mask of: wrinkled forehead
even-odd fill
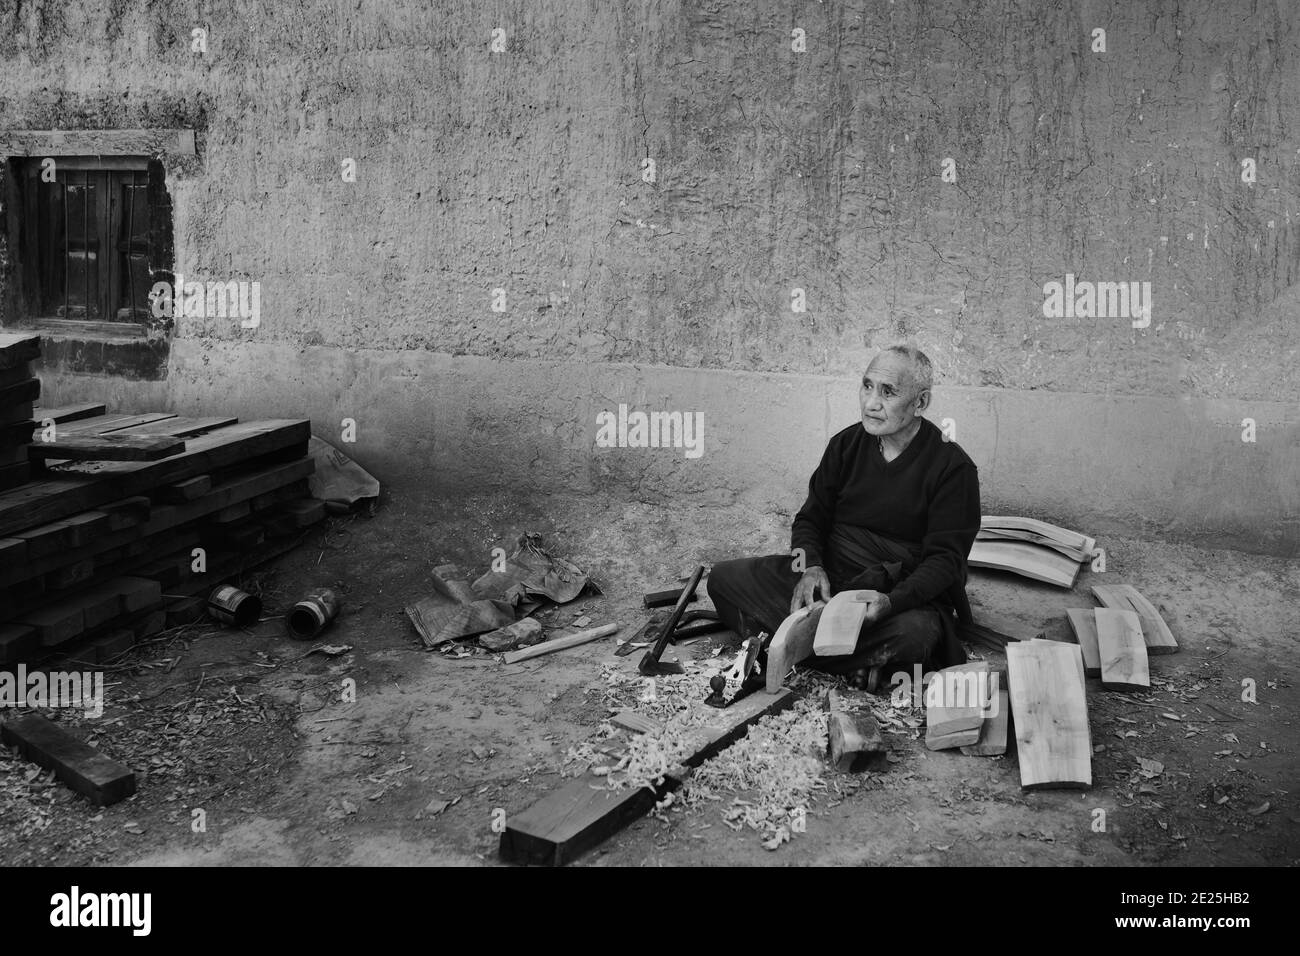
[[[905,357],[896,353],[891,352],[879,355],[872,360],[863,376],[879,384],[890,384],[896,387],[910,387],[914,382],[914,374],[911,361]]]

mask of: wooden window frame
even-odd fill
[[[124,284],[132,288],[130,257],[133,252],[134,227],[124,237],[121,230],[124,223],[134,226],[135,203],[123,213],[121,197],[125,173],[131,173],[132,184],[149,188],[149,161],[147,156],[98,157],[76,156],[51,156],[65,191],[80,176],[86,186],[94,184],[94,237],[97,317],[73,318],[53,312],[50,307],[59,297],[47,302],[43,291],[48,284],[45,272],[56,269],[62,272],[64,289],[62,309],[67,309],[72,299],[68,262],[67,209],[64,205],[64,231],[57,247],[52,235],[47,248],[42,236],[32,237],[40,221],[38,189],[52,185],[41,180],[43,158],[28,157],[19,161],[20,217],[19,256],[25,319],[40,328],[72,334],[99,334],[111,337],[146,335],[148,324],[147,317],[134,314],[118,318]],[[86,269],[83,302],[89,302],[90,271]],[[147,301],[147,290],[140,290],[144,295],[128,297],[127,303]],[[149,215],[147,191],[144,214]],[[63,257],[60,269],[53,260]]]

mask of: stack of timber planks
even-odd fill
[[[107,416],[101,404],[62,409],[33,409],[41,440],[30,447],[31,480],[0,494],[0,664],[39,661],[57,654],[83,664],[103,663],[165,627],[182,606],[192,615],[195,595],[205,597],[215,585],[292,548],[302,538],[302,530],[325,517],[323,504],[309,497],[307,479],[314,469],[308,450],[311,423],[305,419],[240,422],[234,417],[184,418],[168,412]],[[70,460],[57,458],[55,449],[102,447],[116,460]],[[150,449],[173,448],[160,458]]]
[[[1083,564],[1091,559],[1095,549],[1095,540],[1080,533],[1031,518],[1008,516],[982,516],[980,530],[968,558],[969,566],[1003,570],[1062,587],[1072,588]]]
[[[33,406],[40,393],[40,382],[33,371],[33,362],[40,357],[40,336],[21,333],[0,333],[0,491],[22,484],[29,479],[28,448],[35,425],[33,418]]]

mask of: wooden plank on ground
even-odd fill
[[[979,739],[975,744],[964,745],[960,748],[963,754],[971,756],[997,756],[1005,753],[1007,749],[1010,718],[1010,704],[1008,692],[999,686],[1001,675],[995,672],[991,676],[990,690],[997,690],[984,714]]]
[[[1083,671],[1081,652],[1077,645],[1050,641],[1031,641],[1009,644],[1006,648],[1012,716],[1014,722],[1022,787],[1026,789],[1087,788],[1092,784],[1091,761],[1091,742],[1085,694],[1081,675]]]
[[[1028,578],[1066,588],[1073,586],[1082,565],[1075,561],[1051,549],[1020,541],[976,540],[968,557],[968,564],[973,567],[988,568],[1016,573]]]
[[[977,534],[977,540],[1013,540],[1027,542],[1052,549],[1073,560],[1081,562],[1091,557],[1091,552],[1061,544],[1051,539],[1042,537],[1032,532],[1009,529],[981,529]]]
[[[611,717],[610,721],[613,725],[635,733],[661,733],[664,726],[662,722],[651,719],[633,711],[622,711]]]
[[[104,415],[107,407],[102,403],[83,403],[70,405],[45,408],[41,407],[34,409],[33,417],[39,424],[51,419],[55,424],[67,423]]]
[[[613,634],[621,627],[617,624],[608,624],[594,628],[583,630],[567,636],[543,642],[520,650],[508,652],[502,655],[503,663],[512,664],[556,651],[571,648]]]
[[[183,439],[158,435],[125,435],[114,433],[92,436],[57,436],[54,442],[34,442],[28,446],[29,458],[53,460],[103,461],[156,461],[185,452],[186,443]]]
[[[981,516],[980,530],[1014,530],[1029,533],[1039,538],[1046,539],[1089,554],[1095,549],[1095,539],[1075,531],[1035,519],[1016,516]]]
[[[1132,585],[1124,584],[1118,586],[1121,594],[1126,598],[1139,617],[1148,655],[1159,655],[1175,653],[1179,650],[1179,645],[1171,630],[1156,607]]]
[[[1138,614],[1148,655],[1160,655],[1178,652],[1177,641],[1159,613],[1150,602],[1131,585],[1094,585],[1091,589],[1094,598],[1105,607],[1114,609],[1131,610]]]
[[[1086,677],[1098,677],[1102,674],[1098,647],[1097,630],[1094,609],[1090,608],[1083,609],[1072,608],[1067,610],[1067,619],[1076,640],[1080,646]]]
[[[776,694],[782,691],[785,677],[796,664],[812,655],[817,627],[822,613],[826,606],[824,602],[817,602],[812,606],[803,608],[786,617],[769,643],[766,664],[765,689],[768,694]]]
[[[562,866],[595,846],[644,813],[667,792],[680,785],[688,769],[699,765],[744,735],[750,727],[765,715],[787,709],[795,698],[789,690],[774,695],[754,693],[717,712],[717,721],[694,730],[690,753],[681,767],[668,771],[661,786],[613,791],[604,788],[605,778],[590,773],[562,785],[520,813],[507,816],[499,847],[499,855],[508,862]]]
[[[1139,617],[1135,611],[1099,607],[1095,612],[1098,645],[1101,664],[1101,680],[1104,688],[1121,691],[1147,690],[1150,686],[1147,652]]]
[[[306,420],[270,420],[238,424],[187,440],[185,453],[155,462],[116,462],[96,463],[93,471],[80,470],[74,465],[63,466],[45,480],[30,483],[0,494],[0,536],[9,536],[11,532],[55,520],[108,502],[135,495],[223,467],[302,444],[310,440],[310,422]]]
[[[0,728],[0,737],[6,745],[17,748],[24,757],[44,768],[52,770],[57,778],[72,789],[84,795],[96,806],[108,806],[136,793],[135,772],[106,756],[39,714],[29,714],[5,722]]]

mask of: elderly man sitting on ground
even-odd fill
[[[854,653],[842,657],[812,658],[807,662],[827,671],[849,675],[854,684],[875,690],[884,667],[939,668],[966,661],[953,616],[969,622],[970,613],[964,589],[967,556],[978,532],[981,513],[977,469],[965,452],[922,415],[930,404],[933,367],[923,351],[900,344],[884,350],[870,363],[859,388],[861,419],[832,437],[810,481],[807,499],[793,522],[790,553],[735,560],[715,564],[708,578],[708,591],[722,619],[744,637],[774,633],[787,615],[841,590],[871,589],[883,593],[869,604]]]

